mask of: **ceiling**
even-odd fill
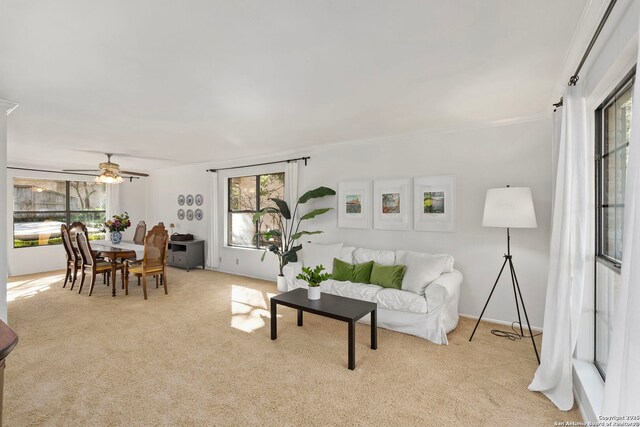
[[[462,124],[530,116],[549,111],[552,91],[560,76],[568,46],[587,0],[448,0],[391,1],[349,0],[198,1],[118,0],[103,1],[69,0],[46,2],[32,0],[1,0],[0,5],[0,97],[21,104],[11,115],[8,150],[11,165],[45,165],[56,168],[90,166],[104,160],[103,152],[124,153],[131,157],[113,157],[123,168],[148,170],[167,165],[231,159],[295,149],[300,147],[399,134]]]

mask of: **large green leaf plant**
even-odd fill
[[[268,198],[277,206],[263,208],[255,213],[253,217],[253,222],[258,223],[266,215],[272,215],[275,219],[277,228],[271,229],[259,234],[257,238],[263,237],[269,243],[262,256],[261,260],[263,261],[267,252],[271,252],[278,256],[280,275],[283,275],[283,267],[290,262],[297,262],[297,252],[302,249],[302,244],[295,244],[303,235],[313,235],[322,233],[322,231],[305,231],[300,229],[302,222],[311,219],[312,219],[329,211],[333,208],[321,208],[315,209],[301,216],[298,215],[299,206],[306,203],[310,200],[328,196],[335,195],[335,190],[322,186],[307,192],[300,197],[297,202],[292,213],[288,205],[284,200],[276,198]]]

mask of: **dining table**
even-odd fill
[[[118,260],[132,259],[142,259],[144,255],[144,245],[137,244],[132,241],[122,241],[116,244],[108,240],[96,240],[91,242],[91,249],[95,252],[108,259],[111,264],[111,269],[112,297],[116,297],[116,276]],[[123,271],[123,281],[124,279],[124,269]]]

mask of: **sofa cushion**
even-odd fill
[[[379,285],[383,287],[390,288],[401,289],[402,285],[402,280],[406,269],[406,265],[400,265],[384,266],[377,263],[373,263],[370,282],[375,285]]]
[[[349,281],[357,283],[369,284],[370,282],[371,271],[373,266],[373,261],[360,264],[350,264],[334,257],[333,264],[333,268],[332,279],[339,281]]]
[[[304,266],[313,268],[319,265],[322,265],[328,273],[332,273],[333,267],[333,259],[340,257],[343,246],[343,243],[331,244],[317,244],[308,242],[303,244],[303,260]]]
[[[339,259],[345,262],[352,263],[354,263],[353,258],[353,252],[354,252],[356,248],[352,246],[343,246]]]
[[[340,281],[330,280],[322,283],[327,283],[331,285],[331,293],[335,295],[371,302],[376,302],[376,294],[384,288],[374,285]]]
[[[389,288],[383,288],[376,295],[376,301],[379,308],[398,311],[417,313],[426,313],[428,310],[427,302],[424,296],[420,296],[412,292],[405,291]]]
[[[332,277],[334,280],[341,281],[352,281],[353,279],[354,265],[344,261],[334,258],[333,262],[333,266]]]
[[[407,266],[402,282],[402,290],[413,292],[419,295],[424,295],[426,287],[440,276],[443,272],[446,266],[447,260],[445,256],[439,256],[409,251],[398,251],[397,257],[397,261]]]
[[[454,271],[454,267],[455,261],[453,256],[449,254],[442,254],[444,253],[434,254],[426,252],[419,252],[404,250],[397,250],[395,253],[397,263],[405,263],[402,261],[406,255],[406,254],[425,255],[439,257],[444,257],[446,261],[445,266],[442,273],[449,273]]]
[[[353,273],[353,277],[352,281],[358,283],[370,284],[371,273],[374,262],[372,261],[354,265]]]
[[[377,250],[361,248],[357,248],[353,253],[353,263],[357,264],[364,263],[369,261],[373,261],[381,265],[393,265],[395,262],[395,254],[393,251],[381,250]]]

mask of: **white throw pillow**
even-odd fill
[[[419,252],[404,250],[397,250],[395,254],[396,254],[396,260],[403,259],[405,255],[409,253],[414,254],[419,256],[423,255],[427,255],[435,257],[445,257],[445,266],[442,273],[450,273],[454,271],[454,267],[455,261],[453,256],[449,254],[440,253],[436,254],[425,252]],[[396,264],[402,264],[399,260]]]
[[[357,248],[353,253],[353,264],[359,264],[371,261],[373,261],[381,265],[389,266],[390,265],[394,265],[396,257],[394,251],[382,250],[377,250],[362,248]]]
[[[450,273],[454,271],[454,265],[455,261],[453,256],[449,254],[431,254],[432,256],[443,257],[445,258],[445,267],[443,271],[443,273]]]
[[[354,252],[356,248],[351,246],[344,246],[341,251],[341,254],[339,258],[341,260],[348,263],[353,264],[353,252]]]
[[[303,243],[303,249],[304,253],[303,260],[304,266],[314,268],[319,265],[322,265],[327,273],[332,273],[333,269],[333,262],[334,258],[340,258],[343,246],[343,243],[327,244]]]
[[[426,287],[440,276],[447,266],[447,257],[440,255],[433,255],[409,251],[398,251],[396,262],[398,264],[406,265],[406,268],[402,283],[402,290],[409,291],[424,296]]]

